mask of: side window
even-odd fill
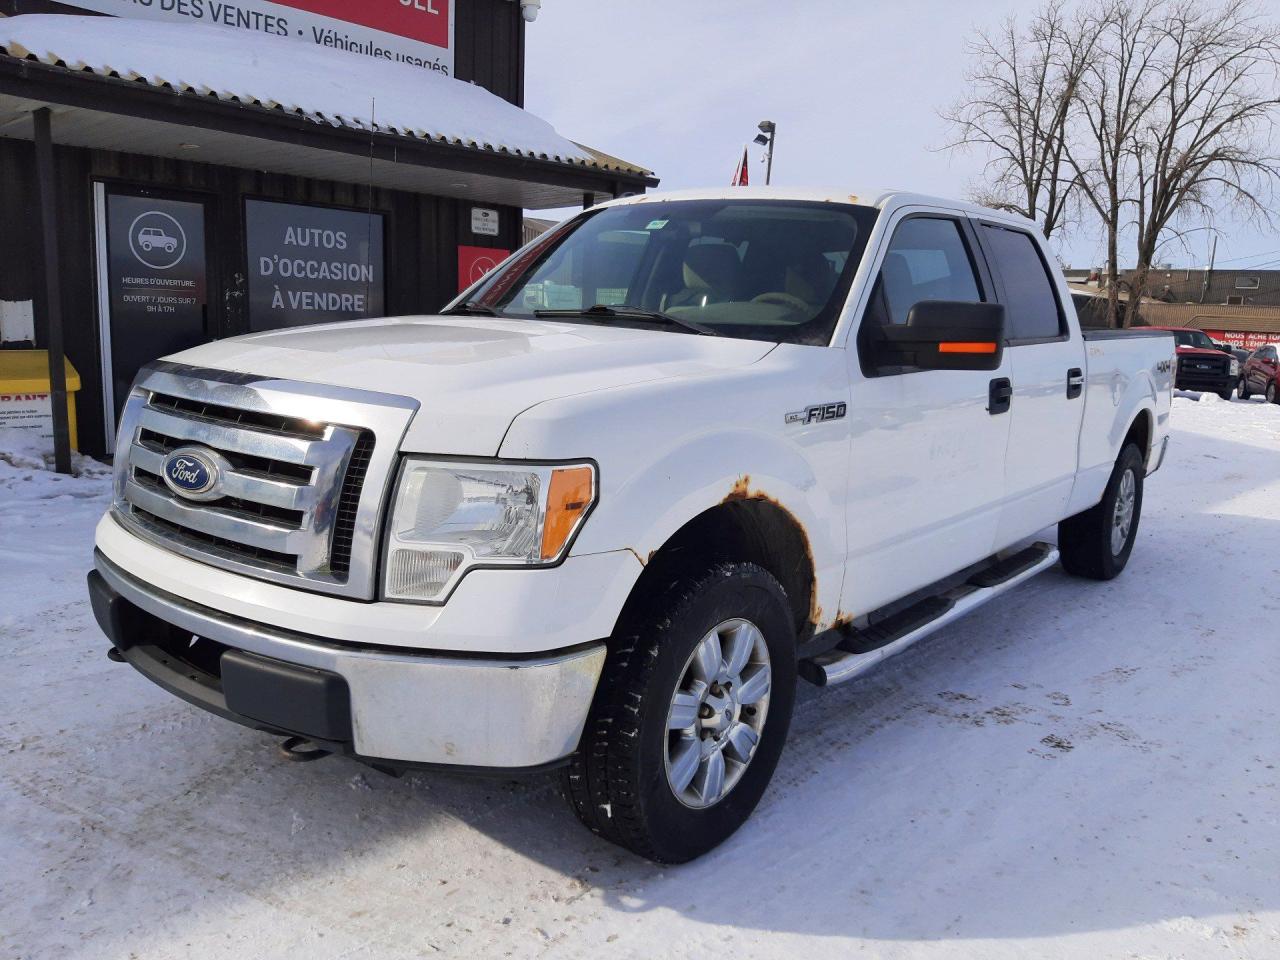
[[[869,320],[883,324],[906,324],[911,307],[922,300],[938,300],[980,302],[982,298],[972,262],[957,223],[953,220],[928,217],[914,217],[904,221],[897,227],[884,259],[873,298]]]
[[[1008,315],[1009,340],[1022,340],[1060,337],[1064,332],[1060,309],[1049,272],[1032,237],[1023,232],[983,223],[983,239],[994,260],[993,266],[1002,283],[1004,300]]]

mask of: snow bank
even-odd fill
[[[9,428],[0,428],[0,464],[12,469],[4,472],[9,474],[38,471],[53,471],[55,462],[53,447],[28,430],[20,430]],[[111,467],[93,459],[72,451],[72,474],[77,477],[106,477],[111,475]]]

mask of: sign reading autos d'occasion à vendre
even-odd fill
[[[385,277],[383,243],[383,216],[372,213],[248,199],[246,209],[249,310],[250,330],[257,331],[310,324],[379,316],[384,314]]]
[[[304,40],[342,55],[361,54],[377,59],[401,62],[453,76],[454,0],[234,0],[62,0],[62,4],[122,17],[189,22],[218,25]]]

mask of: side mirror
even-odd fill
[[[884,325],[871,338],[877,367],[905,367],[927,370],[955,370],[994,371],[1001,365],[1005,337],[1006,309],[1000,304],[951,301],[920,301],[909,310],[906,325]]]

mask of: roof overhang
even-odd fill
[[[0,57],[0,136],[28,140],[33,138],[32,110],[47,106],[52,110],[54,142],[66,145],[194,161],[533,209],[549,209],[580,205],[588,194],[594,202],[630,193],[641,193],[659,183],[652,175],[555,161],[382,132],[330,125],[278,110],[205,96],[28,60]]]

